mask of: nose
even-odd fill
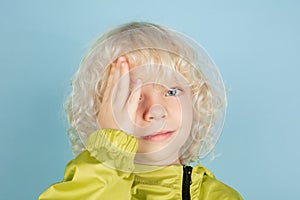
[[[143,116],[145,120],[150,122],[151,121],[155,120],[159,120],[163,118],[166,118],[166,112],[163,106],[159,104],[153,104],[153,105],[149,107],[149,108],[145,110],[144,115],[145,116]]]

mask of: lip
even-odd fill
[[[150,135],[141,137],[143,140],[156,142],[163,141],[167,139],[172,136],[175,132],[176,131],[161,131]]]

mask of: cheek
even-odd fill
[[[174,117],[178,119],[181,119],[182,117],[183,111],[182,102],[181,104],[180,100],[176,99],[173,99],[168,101],[167,100],[166,104],[168,108],[168,111],[172,117]]]
[[[193,118],[192,102],[190,98],[184,97],[180,97],[182,98],[177,98],[175,101],[167,103],[170,105],[171,112],[172,114],[172,116],[176,116],[177,121],[179,121],[183,123],[182,125],[186,124],[190,124],[192,122]]]
[[[180,134],[178,135],[178,139],[180,144],[178,146],[182,147],[188,139],[190,135],[192,127],[193,119],[193,115],[192,100],[191,102],[190,98],[182,98],[180,102],[181,102],[180,107],[181,105],[181,114],[180,116],[182,120],[181,121],[180,126],[181,124],[180,130]]]

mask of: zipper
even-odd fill
[[[190,200],[190,186],[192,182],[191,178],[192,170],[193,168],[190,166],[183,166],[183,172],[182,189],[182,200]]]

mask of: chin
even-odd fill
[[[137,153],[135,157],[135,163],[138,164],[145,165],[158,166],[177,165],[181,165],[180,160],[179,162],[179,157],[178,153],[175,153],[171,155],[165,154],[164,154],[161,152],[155,152],[151,153]]]

